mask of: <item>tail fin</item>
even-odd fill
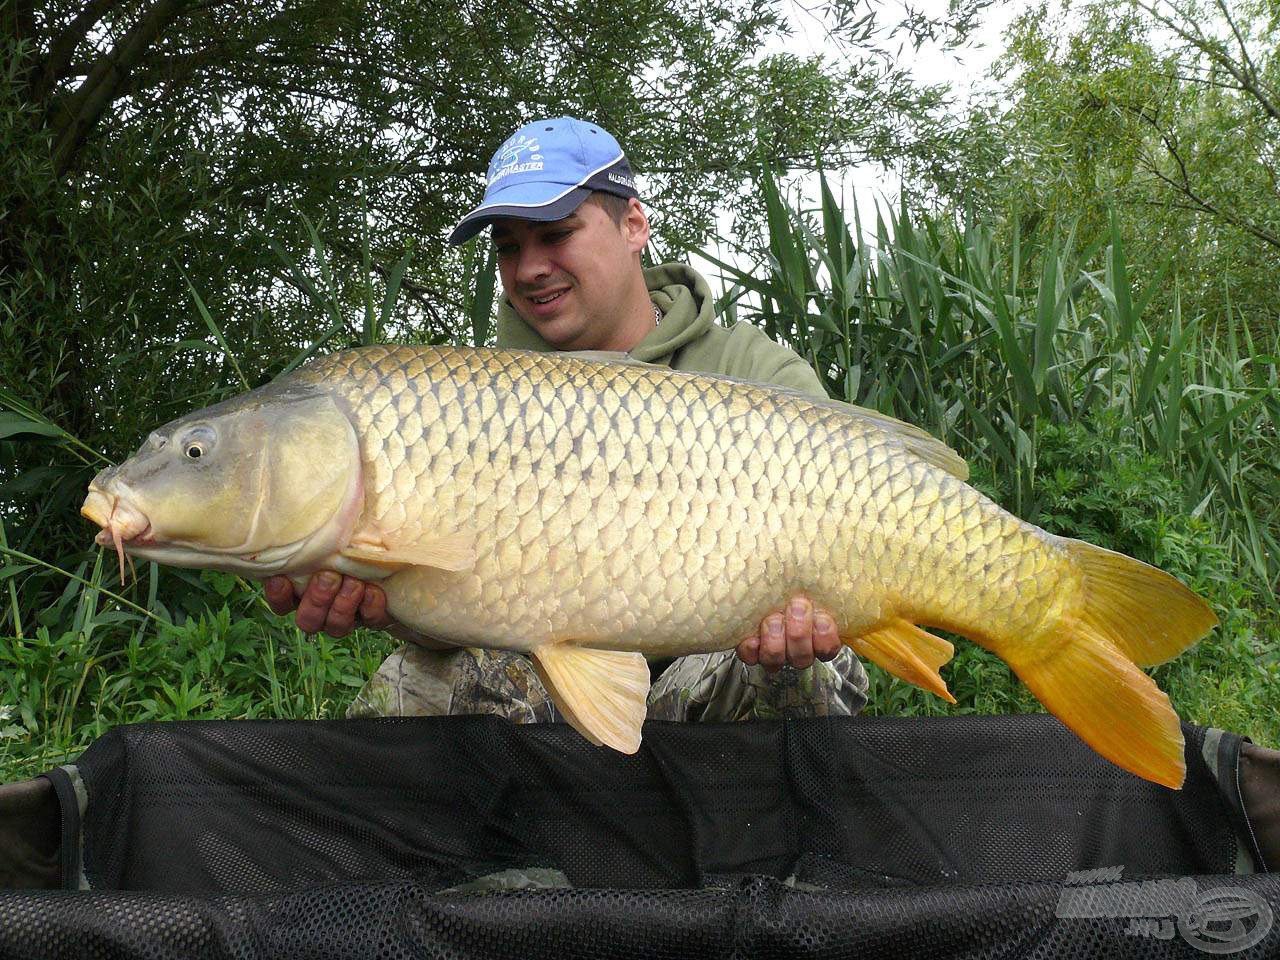
[[[1184,744],[1178,718],[1166,695],[1136,665],[1155,664],[1171,658],[1204,636],[1218,621],[1204,601],[1169,574],[1127,557],[1070,539],[1064,544],[1084,578],[1078,608],[1067,610],[1030,643],[1019,644],[1016,653],[996,649],[1043,704],[1099,754],[1139,776],[1173,788],[1180,787],[1185,777]]]
[[[1072,560],[1084,575],[1084,608],[1076,614],[1085,623],[1116,646],[1132,661],[1141,666],[1152,666],[1173,658],[1207,634],[1219,622],[1207,603],[1173,576],[1140,561],[1078,540],[1062,540]]]
[[[1013,669],[1046,708],[1103,757],[1141,777],[1177,789],[1185,779],[1184,744],[1178,717],[1165,694],[1111,643],[1077,621],[1062,620],[1048,642],[1059,648],[1044,658],[1030,662],[1009,661]]]
[[[954,652],[952,644],[921,629],[907,620],[895,620],[873,632],[856,637],[842,637],[842,641],[861,657],[869,660],[891,673],[952,703],[956,702],[938,671],[940,667],[950,660]]]

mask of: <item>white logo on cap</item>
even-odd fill
[[[492,163],[487,183],[489,187],[501,179],[514,174],[543,170],[543,160],[537,138],[521,135],[508,140],[501,148]]]

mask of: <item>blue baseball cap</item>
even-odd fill
[[[507,217],[550,222],[567,217],[596,189],[627,198],[639,197],[631,168],[617,140],[600,126],[566,116],[534,121],[519,128],[499,148],[488,166],[486,190],[482,202],[465,216],[448,238],[450,244],[460,244],[472,238],[495,218]]]

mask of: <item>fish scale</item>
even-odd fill
[[[81,513],[103,526],[98,541],[155,561],[301,579],[325,568],[381,581],[392,616],[438,641],[527,652],[560,711],[591,741],[631,753],[638,749],[649,677],[643,656],[674,656],[733,647],[787,598],[801,591],[834,616],[841,640],[886,670],[951,700],[940,671],[954,648],[921,626],[951,629],[999,654],[1047,707],[1103,756],[1146,778],[1175,787],[1185,775],[1181,729],[1168,699],[1139,668],[1169,660],[1213,628],[1217,618],[1201,599],[1169,575],[1125,556],[1051,534],[1018,519],[965,483],[967,468],[955,453],[919,429],[877,413],[771,386],[670,370],[615,357],[423,346],[378,346],[325,356],[265,387],[166,424],[130,460],[95,477]]]
[[[991,524],[1009,515],[939,467],[914,459],[891,432],[776,390],[651,368],[527,354],[463,351],[447,348],[388,347],[335,355],[300,374],[343,395],[357,427],[370,480],[362,522],[394,540],[411,542],[461,532],[476,536],[476,568],[462,573],[417,569],[395,574],[384,585],[395,614],[421,631],[455,642],[525,649],[549,639],[663,655],[723,649],[749,633],[792,590],[802,590],[835,614],[841,633],[861,633],[886,617],[885,592],[897,603],[891,614],[937,623],[999,608],[1013,630],[1028,630],[1041,618],[1058,583],[1025,579],[1023,565],[1007,559],[1032,553],[1051,559],[1055,548],[1038,528],[1018,522]],[[930,589],[930,581],[951,578],[970,584],[961,595]],[[426,456],[406,457],[425,438]],[[561,508],[569,527],[554,520]]]

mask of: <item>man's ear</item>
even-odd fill
[[[631,197],[628,202],[628,208],[621,225],[628,247],[632,253],[639,254],[648,244],[650,237],[650,226],[646,215],[638,200]]]

